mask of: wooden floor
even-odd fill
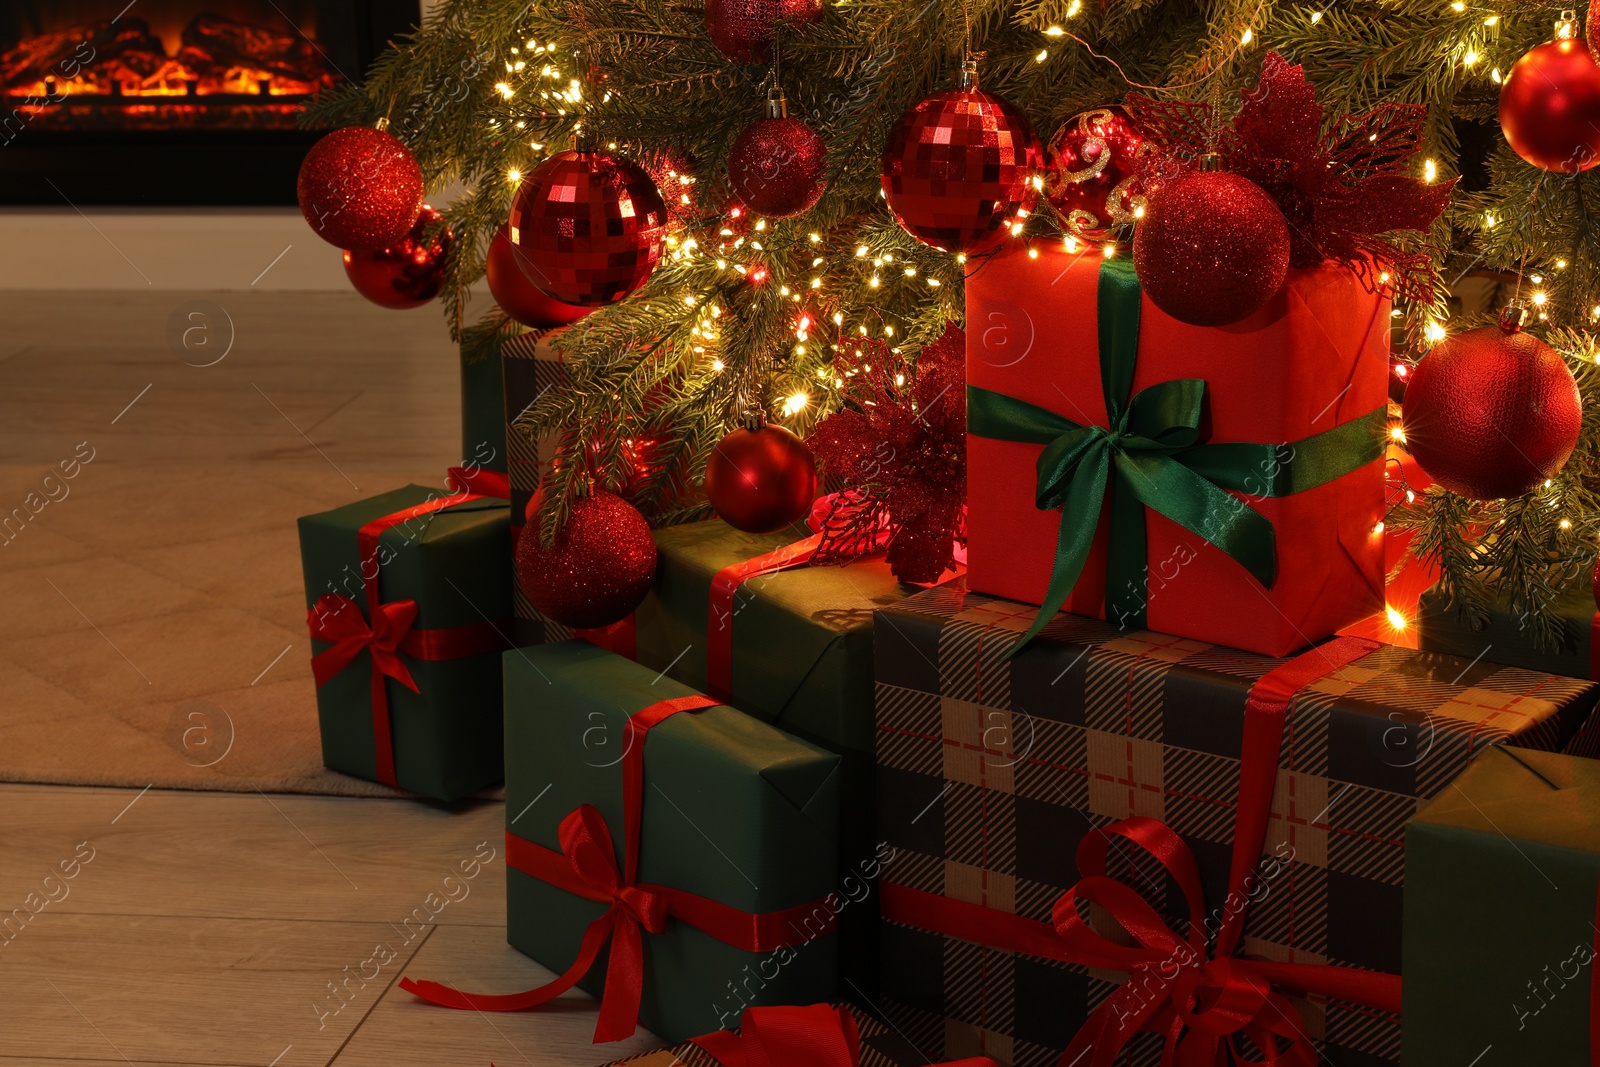
[[[403,974],[495,993],[533,987],[550,974],[504,942],[503,804],[485,801],[455,810],[405,800],[14,785],[0,788],[0,1067],[13,1065],[337,1067],[595,1065],[660,1044],[642,1030],[631,1042],[592,1046],[596,1002],[577,991],[538,1013],[479,1014],[427,1006],[395,987]]]
[[[385,313],[349,294],[211,293],[226,315],[209,326],[235,343],[220,363],[170,334],[185,294],[0,294],[0,517],[34,497],[37,514],[0,543],[0,781],[0,813],[0,1066],[337,1065],[592,1065],[656,1045],[647,1034],[617,1046],[591,1046],[595,1002],[577,993],[539,1014],[487,1015],[430,1007],[395,989],[405,974],[490,992],[531,988],[549,974],[504,944],[503,804],[485,801],[453,809],[393,798],[294,795],[307,792],[383,793],[320,767],[294,518],[415,481],[434,485],[460,454],[457,358],[436,308]],[[83,442],[95,455],[67,484],[45,478]]]

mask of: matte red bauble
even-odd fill
[[[324,136],[309,150],[300,167],[297,182],[298,201],[304,217],[318,235],[340,249],[375,252],[403,241],[417,219],[423,203],[424,185],[420,166],[405,145],[387,132],[368,127],[354,126],[338,129]]]
[[[486,260],[486,274],[488,287],[496,303],[514,320],[533,329],[551,329],[572,323],[588,314],[591,309],[564,304],[545,295],[528,278],[519,262],[521,255],[510,242],[508,225],[502,227],[491,241]]]
[[[1008,236],[1008,225],[1032,208],[1038,196],[1032,179],[1043,169],[1043,148],[1026,117],[1002,98],[980,91],[970,70],[963,74],[964,87],[940,92],[921,101],[904,114],[889,135],[879,175],[887,203],[900,225],[917,240],[944,251],[975,253],[995,248]]]
[[[1512,68],[1502,88],[1499,105],[1499,119],[1508,144],[1526,161],[1545,170],[1570,173],[1586,170],[1600,162],[1600,69],[1583,41],[1569,38],[1550,42],[1531,49]]]
[[[409,234],[398,243],[377,252],[345,251],[343,257],[345,271],[355,289],[374,304],[393,309],[408,309],[422,306],[436,297],[443,287],[447,257],[454,237],[448,226],[437,232],[431,240],[425,240],[425,232],[443,218],[438,211],[425,203]]]
[[[716,46],[731,62],[744,64],[764,61],[778,23],[786,23],[797,29],[814,22],[821,16],[822,0],[707,0],[705,7],[707,32]]]
[[[553,300],[590,309],[620,301],[647,281],[664,249],[667,213],[660,194],[650,177],[638,166],[603,151],[571,150],[549,158],[521,183],[510,213],[509,230],[512,243],[522,255],[521,264],[534,285]]]
[[[1106,108],[1083,113],[1063,127],[1048,148],[1047,198],[1066,218],[1068,230],[1081,236],[1096,236],[1115,224],[1134,222],[1136,210],[1146,204],[1139,166],[1141,155],[1148,153],[1146,141],[1126,117]]]
[[[1411,373],[1403,407],[1403,425],[1407,447],[1424,471],[1447,490],[1472,499],[1489,500],[1520,496],[1534,490],[1563,467],[1578,441],[1582,416],[1580,393],[1564,360],[1550,346],[1527,334],[1490,326],[1451,336],[1434,347]]]
[[[1134,238],[1133,257],[1138,280],[1155,306],[1181,323],[1198,326],[1218,326],[1240,321],[1261,308],[1283,285],[1289,265],[1290,235],[1282,213],[1271,197],[1254,183],[1231,173],[1196,171],[1167,182],[1151,200]]]
[[[568,520],[549,548],[542,547],[537,525],[530,525],[516,541],[516,562],[519,581],[530,602],[544,615],[569,628],[583,629],[605,627],[626,617],[642,602],[652,583],[656,565],[656,548],[646,521],[633,506],[614,494],[597,490],[575,501]]]
[[[771,533],[786,528],[808,515],[816,492],[817,476],[814,456],[798,436],[779,426],[768,424],[755,429],[738,428],[720,440],[707,463],[705,481],[707,498],[719,516],[736,529],[752,533]]]
[[[788,117],[785,99],[779,94],[768,101],[768,117],[755,121],[743,131],[731,149],[728,162],[730,183],[734,195],[755,214],[781,218],[801,214],[815,205],[824,192],[827,151],[822,138],[800,119]]]

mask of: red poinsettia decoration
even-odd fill
[[[1301,66],[1269,52],[1257,88],[1246,92],[1230,128],[1216,123],[1210,107],[1201,103],[1157,100],[1131,93],[1126,108],[1145,136],[1160,142],[1168,152],[1193,158],[1216,151],[1223,169],[1254,181],[1275,199],[1289,224],[1292,266],[1309,268],[1329,259],[1353,269],[1370,289],[1388,289],[1422,300],[1432,296],[1428,256],[1403,250],[1382,236],[1399,230],[1427,230],[1446,207],[1456,180],[1430,184],[1410,175],[1413,157],[1420,151],[1425,107],[1414,104],[1391,103],[1328,123]]]
[[[956,542],[965,540],[965,490],[966,486],[964,332],[951,322],[938,340],[924,347],[914,364],[879,341],[867,341],[836,360],[836,373],[845,380],[847,407],[821,421],[806,440],[826,474],[843,480],[845,490],[824,499],[812,520],[823,536],[814,563],[841,563],[887,546],[889,564],[896,577],[905,582],[932,583],[952,566]]]

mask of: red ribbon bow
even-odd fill
[[[364,649],[370,651],[374,665],[374,685],[381,688],[383,675],[394,678],[415,692],[420,691],[398,651],[417,618],[418,607],[413,599],[380,604],[370,627],[354,600],[335,594],[324,594],[308,613],[308,626],[313,639],[332,642],[334,646],[312,657],[312,667],[317,686],[324,685],[347,666]]]
[[[643,933],[662,934],[674,917],[729,945],[750,952],[767,952],[803,941],[804,920],[815,917],[817,900],[775,912],[747,913],[720,902],[675,888],[638,882],[637,874],[643,799],[645,738],[651,729],[672,715],[717,706],[720,702],[704,696],[682,696],[650,705],[630,717],[624,735],[622,770],[624,819],[623,862],[619,869],[613,837],[598,810],[584,803],[565,817],[558,830],[560,853],[506,832],[508,865],[568,892],[609,906],[587,927],[573,963],[554,981],[530,991],[503,995],[469,994],[437,983],[403,978],[399,987],[433,1003],[457,1009],[508,1011],[538,1007],[573,987],[594,966],[609,941],[610,947],[595,1043],[625,1039],[637,1029],[645,969]],[[819,934],[832,930],[833,912]]]
[[[817,1004],[808,1006],[748,1007],[742,1014],[740,1032],[719,1031],[692,1040],[724,1067],[858,1067],[860,1060],[860,1039],[856,1021],[847,1008]],[[975,1057],[944,1064],[937,1067],[996,1067],[988,1057]]]

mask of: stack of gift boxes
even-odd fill
[[[550,346],[529,341],[503,358],[509,479],[457,470],[444,494],[413,487],[301,521],[325,755],[330,767],[447,800],[505,779],[509,941],[560,977],[523,993],[407,979],[406,989],[455,1008],[532,1009],[576,984],[600,998],[597,1041],[646,1028],[675,1043],[747,1023],[737,1056],[723,1033],[672,1049],[667,1063],[723,1063],[760,1053],[761,1034],[811,1029],[870,1064],[985,1058],[1002,1065],[1265,1062],[1468,1064],[1489,1045],[1522,1061],[1572,1062],[1588,1046],[1596,884],[1600,879],[1600,767],[1584,759],[1599,690],[1562,661],[1550,672],[1438,637],[1418,651],[1338,633],[1381,610],[1389,304],[1338,266],[1296,270],[1269,306],[1230,328],[1185,327],[1148,303],[1124,259],[1053,251],[997,256],[968,280],[969,568],[928,589],[898,584],[881,559],[811,567],[790,546],[806,534],[744,535],[716,519],[659,530],[656,586],[632,617],[604,632],[576,635],[540,617],[513,587],[510,548],[548,456],[514,426],[517,413],[560,375]]]

